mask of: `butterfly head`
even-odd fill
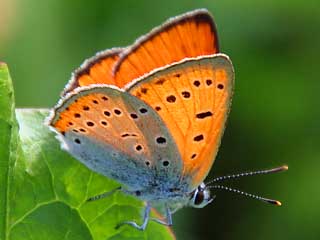
[[[191,193],[191,197],[189,201],[189,205],[195,208],[202,208],[209,204],[213,201],[215,196],[212,197],[209,190],[204,183],[202,183]]]
[[[196,208],[203,208],[214,200],[215,196],[211,196],[210,189],[218,189],[236,193],[252,198],[274,205],[281,206],[281,202],[276,200],[266,198],[252,194],[241,191],[237,189],[215,184],[215,183],[220,182],[226,180],[240,178],[242,177],[263,174],[267,174],[279,172],[288,170],[288,165],[283,166],[266,170],[262,170],[231,175],[228,175],[216,178],[206,184],[202,183],[190,194],[189,205]]]

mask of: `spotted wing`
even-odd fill
[[[115,63],[119,58],[119,54],[124,50],[121,48],[114,48],[112,49],[103,51],[98,53],[93,57],[86,60],[73,74],[70,81],[66,86],[62,94],[62,95],[66,95],[68,93],[72,91],[76,88],[82,86],[87,86],[93,84],[106,84],[115,85],[115,81],[112,72],[113,67]]]
[[[181,62],[159,70],[144,78],[138,79],[126,88],[128,92],[144,101],[157,111],[165,123],[173,137],[177,145],[183,160],[184,167],[183,168],[184,176],[190,176],[192,189],[201,183],[208,173],[212,165],[216,155],[224,129],[231,102],[234,76],[232,64],[227,56],[222,54],[213,55],[190,59],[187,59]]]
[[[117,86],[122,87],[131,81],[153,70],[181,60],[190,57],[194,57],[218,53],[219,49],[216,28],[211,14],[206,9],[198,9],[170,19],[162,25],[154,29],[149,33],[136,40],[134,44],[126,49],[120,54],[120,58],[115,65],[114,72]]]
[[[59,133],[66,149],[70,153],[91,169],[104,175],[112,178],[132,189],[138,189],[150,187],[150,184],[156,184],[155,180],[155,176],[160,176],[172,182],[178,181],[182,173],[182,162],[175,143],[162,120],[155,111],[142,101],[131,95],[120,90],[102,85],[103,86],[95,86],[79,88],[60,102],[53,112],[49,124]]]

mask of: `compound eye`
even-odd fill
[[[201,205],[203,203],[204,199],[204,192],[201,190],[199,190],[196,195],[194,200],[194,204],[197,205]]]

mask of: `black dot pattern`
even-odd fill
[[[163,78],[160,79],[155,82],[155,84],[160,85],[162,85],[166,80]]]
[[[176,97],[173,95],[171,95],[166,98],[167,102],[172,103],[174,103],[176,101]]]
[[[146,94],[147,94],[148,90],[147,88],[141,88],[141,93]]]
[[[211,84],[213,83],[211,79],[207,79],[206,82],[207,86],[213,85]]]
[[[194,137],[194,141],[198,141],[197,142],[204,140],[204,138],[203,134],[199,134],[201,135],[198,135]]]
[[[195,80],[193,83],[194,86],[199,87],[201,83],[200,82],[199,80]]]
[[[104,111],[104,115],[108,117],[112,116],[110,115],[112,114],[108,111]]]
[[[165,144],[166,142],[166,138],[162,137],[157,137],[156,140],[157,143],[160,144]]]
[[[208,112],[201,112],[197,114],[196,113],[196,118],[201,119],[208,118],[206,117],[210,117],[214,114],[210,111],[206,111]]]
[[[114,109],[114,113],[117,115],[121,115],[121,110],[117,109]]]
[[[224,85],[222,84],[218,84],[217,87],[218,89],[222,90],[224,87]]]
[[[169,166],[170,162],[166,160],[162,162],[163,166],[165,167]]]
[[[145,108],[140,108],[139,111],[140,113],[144,114],[148,112],[149,111]]]
[[[131,113],[130,115],[132,119],[137,119],[138,117],[139,116],[135,113]]]
[[[87,126],[92,127],[95,125],[92,121],[88,121],[87,123],[86,121]]]
[[[133,101],[129,108],[124,108],[113,99],[113,95],[103,96],[103,94],[98,94],[93,98],[93,94],[85,101],[79,100],[77,109],[72,107],[69,113],[75,117],[68,119],[71,130],[77,133],[71,140],[75,145],[80,144],[85,144],[83,137],[87,137],[85,133],[95,133],[95,131],[103,136],[105,132],[107,137],[114,135],[117,140],[137,155],[144,154],[148,150],[144,140],[147,140],[137,132],[136,123],[138,127],[144,125],[149,120],[148,115],[156,115],[168,121],[167,115],[171,115],[169,119],[176,122],[181,131],[190,131],[185,127],[184,122],[179,125],[179,109],[184,108],[183,111],[189,114],[185,116],[191,123],[193,129],[201,129],[198,124],[203,124],[218,113],[214,112],[214,104],[210,105],[211,101],[207,104],[201,105],[207,98],[211,100],[220,89],[224,89],[225,82],[222,81],[218,84],[212,75],[202,76],[203,74],[193,73],[186,77],[184,72],[179,73],[170,71],[166,72],[167,78],[163,77],[153,81],[153,85],[149,84],[142,85],[138,88],[133,88],[134,92],[132,95],[141,94],[142,99],[148,99],[147,96],[154,92],[160,94],[155,98],[146,104]],[[205,141],[211,137],[208,130],[202,130],[191,135],[184,135],[190,137],[191,146],[185,153],[191,164],[202,156],[200,148],[204,146]],[[156,145],[159,150],[165,150],[171,142],[171,138],[155,129],[155,135],[151,136],[151,140],[150,144]],[[156,165],[166,171],[170,169],[173,162],[168,158],[158,159]],[[143,165],[147,168],[154,167],[154,162],[147,158],[141,158]],[[193,100],[199,102],[199,108],[192,108]],[[125,119],[127,124],[119,123],[121,119]],[[179,82],[186,79],[188,81],[185,85]],[[150,106],[155,110],[149,110]],[[111,134],[106,131],[112,131]],[[155,91],[160,88],[159,92]],[[189,109],[193,109],[191,113]]]
[[[142,150],[142,146],[140,145],[138,145],[135,147],[137,151],[141,151]]]
[[[190,98],[191,95],[189,91],[184,91],[181,93],[184,98]]]
[[[121,135],[122,138],[131,137],[137,137],[137,134],[131,133],[125,133]]]

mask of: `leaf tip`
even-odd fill
[[[0,71],[2,72],[6,72],[4,73],[8,72],[8,66],[4,61],[3,63],[0,59]]]
[[[4,61],[3,63],[0,59],[0,67],[7,67],[7,65]]]

